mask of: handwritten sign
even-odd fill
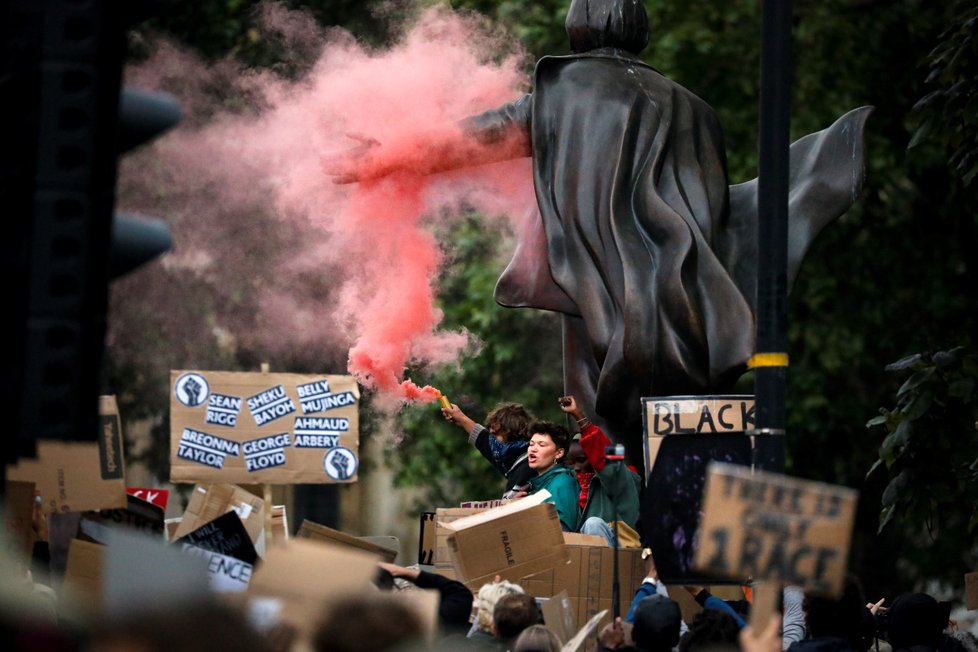
[[[727,396],[684,396],[653,398],[643,398],[644,418],[648,436],[661,436],[677,434],[705,434],[742,433],[754,427],[755,402],[753,396],[737,395]]]
[[[185,370],[171,372],[171,482],[220,482],[254,484],[340,483],[356,481],[359,461],[358,410],[360,394],[356,383],[350,376],[227,372]]]
[[[203,525],[177,540],[177,544],[187,544],[241,560],[251,565],[255,564],[258,558],[257,552],[239,516],[234,511],[230,511]]]
[[[837,595],[842,589],[858,494],[855,490],[763,472],[752,472],[747,467],[713,462],[708,469],[698,547],[694,555],[694,566],[704,572],[728,577],[765,579],[800,585],[813,592]]]

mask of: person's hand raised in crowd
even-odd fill
[[[561,410],[566,413],[579,420],[584,418],[585,416],[574,396],[569,395],[558,398],[558,402]]]
[[[412,582],[418,579],[420,573],[420,569],[404,567],[392,563],[382,562],[378,562],[378,566],[389,573],[395,578],[402,578]]]
[[[467,432],[471,432],[472,428],[475,426],[475,422],[465,414],[456,404],[452,403],[450,408],[441,408],[441,413],[447,421],[458,426]]]
[[[599,636],[599,644],[603,647],[613,649],[623,646],[625,638],[621,618],[617,617],[614,621],[603,628]]]
[[[751,627],[746,625],[739,633],[740,648],[742,652],[782,652],[781,623],[781,616],[777,614],[772,616],[764,629],[759,635],[755,635]]]
[[[866,607],[871,613],[874,616],[881,613],[885,613],[889,608],[883,606],[884,601],[885,603],[885,598],[881,598],[877,603],[867,603]]]

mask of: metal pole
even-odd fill
[[[787,364],[786,311],[786,293],[790,102],[791,92],[791,46],[792,0],[763,0],[759,145],[759,190],[757,314],[757,352],[749,364],[755,371],[755,431],[754,467],[776,472],[784,472],[785,392]]]

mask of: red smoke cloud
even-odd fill
[[[246,322],[235,321],[232,311],[217,310],[218,327],[230,327],[239,341],[258,351],[349,347],[348,369],[362,384],[393,400],[434,400],[437,392],[402,379],[406,365],[433,365],[456,360],[470,343],[469,333],[438,331],[442,316],[435,304],[437,274],[443,255],[430,229],[467,205],[491,215],[521,215],[533,201],[528,159],[428,176],[411,169],[363,184],[336,186],[322,164],[357,144],[350,133],[401,147],[398,156],[427,165],[432,154],[421,134],[450,127],[458,121],[518,97],[528,84],[517,54],[497,60],[502,45],[475,19],[440,9],[426,10],[393,47],[371,51],[340,31],[322,32],[305,15],[274,8],[266,11],[265,28],[279,33],[294,51],[319,56],[299,80],[287,80],[268,72],[245,71],[227,62],[206,66],[168,45],[128,75],[130,85],[174,91],[189,114],[184,126],[152,148],[152,170],[140,158],[127,165],[133,203],[170,216],[177,249],[164,260],[163,269],[207,281],[225,297],[251,296]],[[236,89],[223,108],[201,100],[199,91],[223,82]]]

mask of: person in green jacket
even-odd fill
[[[530,425],[531,438],[527,452],[529,467],[537,472],[537,476],[530,479],[529,495],[545,489],[552,495],[546,500],[556,506],[562,530],[571,532],[575,531],[579,516],[578,499],[580,487],[573,472],[561,462],[568,449],[570,437],[566,429],[556,423],[544,421],[536,421]]]
[[[607,448],[612,442],[602,430],[591,423],[572,395],[559,398],[560,409],[574,418],[581,433],[580,439],[572,443],[569,449],[568,461],[572,466],[580,486],[579,505],[582,511],[574,530],[586,534],[592,534],[604,537],[610,545],[614,545],[614,532],[609,523],[616,520],[626,524],[634,530],[637,526],[641,488],[641,477],[622,460],[607,457]]]

